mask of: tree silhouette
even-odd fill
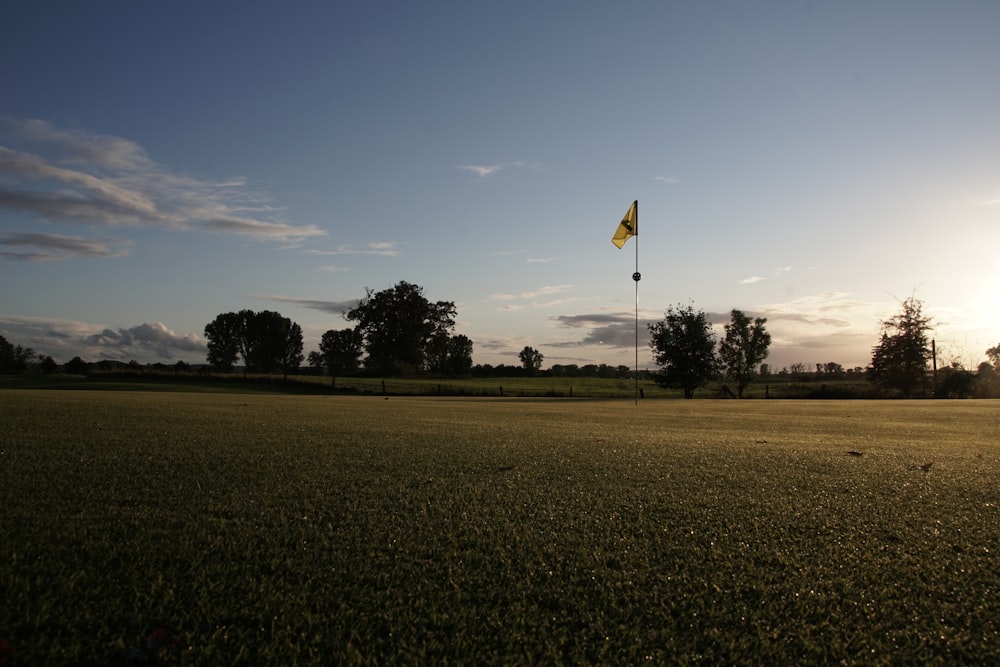
[[[731,312],[731,321],[725,325],[725,335],[719,346],[719,357],[726,376],[730,377],[737,385],[737,396],[742,398],[745,389],[752,381],[759,365],[767,356],[772,337],[765,329],[766,318],[756,318],[752,320],[740,310],[734,309]]]
[[[933,355],[928,334],[932,329],[933,319],[923,314],[923,302],[911,296],[902,302],[901,311],[882,322],[882,331],[878,345],[874,349],[868,374],[871,382],[881,390],[897,391],[906,398],[911,398],[919,392],[925,391],[928,383],[927,365]]]
[[[356,370],[359,364],[359,359],[362,352],[363,344],[362,336],[357,330],[348,328],[340,330],[329,330],[322,335],[319,356],[323,365],[329,372],[331,376],[331,384],[335,386],[335,378],[344,372]]]
[[[445,301],[430,302],[423,294],[423,288],[400,280],[394,287],[377,292],[370,289],[356,307],[345,313],[345,319],[357,322],[356,328],[363,336],[367,353],[365,363],[367,370],[387,374],[400,374],[410,370],[425,370],[429,348],[436,337],[443,333],[448,334],[454,326],[454,318],[457,312],[454,303]]]
[[[651,336],[649,343],[660,371],[653,379],[661,386],[682,389],[686,399],[693,398],[694,391],[705,384],[717,373],[719,362],[715,352],[716,339],[707,316],[703,311],[695,312],[691,305],[679,306],[667,310],[663,321],[648,325]]]
[[[524,368],[528,375],[533,375],[541,368],[544,358],[541,352],[529,346],[525,346],[519,354],[519,358]]]
[[[231,371],[235,365],[238,357],[242,356],[245,372],[271,373],[281,372],[287,377],[288,373],[297,369],[303,360],[303,340],[301,326],[276,312],[243,310],[236,313],[224,313],[219,315],[204,328],[208,346],[207,361],[220,371]]]

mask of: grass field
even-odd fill
[[[350,377],[336,379],[335,385],[329,377],[302,375],[288,377],[252,375],[247,379],[240,373],[211,375],[112,372],[82,376],[65,374],[23,377],[0,377],[0,388],[60,389],[126,391],[173,391],[207,393],[229,393],[391,395],[527,397],[635,398],[637,385],[632,379],[531,377],[517,378],[431,378],[427,377],[387,378]],[[647,398],[681,397],[681,391],[661,388],[651,381],[642,381],[637,386]],[[706,397],[718,391],[716,387],[703,390]]]
[[[99,664],[137,660],[146,635],[164,627],[176,637],[158,654],[164,664],[206,665],[383,664],[860,664],[997,663],[1000,659],[1000,402],[660,401],[274,395],[0,390],[0,636],[16,649],[17,666]]]
[[[248,379],[239,373],[206,375],[181,373],[115,371],[84,376],[67,374],[35,375],[24,377],[0,376],[0,388],[65,389],[87,390],[220,393],[310,394],[316,395],[353,394],[499,397],[634,398],[638,389],[646,399],[682,398],[682,390],[664,388],[649,380],[578,377],[562,377],[438,378],[426,377],[388,378],[348,377],[335,379],[315,375],[272,376],[250,375]],[[861,376],[819,381],[770,376],[751,384],[744,394],[748,398],[872,398],[874,391],[870,383]],[[711,398],[720,396],[720,384],[713,382],[695,391],[696,398]]]

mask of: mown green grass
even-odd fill
[[[0,635],[17,648],[18,665],[107,664],[157,626],[173,629],[187,647],[166,660],[178,664],[589,664],[985,663],[1000,661],[998,552],[1000,548],[1000,406],[995,402],[612,401],[0,391]]]

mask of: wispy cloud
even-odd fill
[[[111,240],[87,239],[83,237],[41,233],[9,233],[0,235],[0,256],[8,259],[33,262],[58,260],[76,257],[95,257],[104,258],[124,256],[128,254],[132,242],[127,240]]]
[[[866,364],[867,360],[857,350],[867,350],[876,343],[879,322],[889,304],[870,303],[852,298],[849,293],[832,291],[806,295],[786,302],[762,304],[753,309],[767,320],[767,327],[773,338],[772,349],[769,361],[775,369],[793,363],[802,362],[811,367],[812,363],[835,361],[849,367]]]
[[[115,227],[151,227],[208,231],[239,235],[262,241],[296,243],[326,233],[314,225],[292,225],[280,220],[280,209],[271,205],[265,193],[252,190],[241,177],[212,181],[177,174],[154,161],[139,144],[123,138],[58,127],[48,121],[0,116],[0,140],[11,145],[0,145],[0,208],[20,212],[46,223]],[[64,245],[63,255],[100,256],[81,244],[76,250]]]
[[[863,322],[873,318],[876,325],[879,317],[874,314],[884,307],[880,304],[873,304],[850,298],[850,293],[830,291],[801,297],[787,302],[764,304],[757,309],[770,319],[792,320],[810,324],[820,324],[840,326],[859,321]]]
[[[502,165],[457,165],[458,169],[474,173],[481,178],[485,178],[494,174],[503,169]]]
[[[323,256],[356,255],[398,256],[400,253],[397,242],[372,242],[362,246],[356,246],[352,244],[344,244],[330,250],[311,249],[304,251],[308,254]]]
[[[546,286],[536,290],[525,291],[517,294],[509,293],[495,293],[487,297],[486,301],[504,301],[508,303],[496,309],[501,312],[507,312],[521,310],[529,306],[533,308],[550,308],[579,301],[579,297],[541,299],[545,297],[562,294],[572,289],[572,285],[557,285],[555,286]]]
[[[538,163],[525,161],[515,161],[511,162],[498,164],[470,164],[456,165],[457,169],[470,172],[475,174],[480,178],[487,178],[507,169],[515,168],[522,169],[539,170],[541,167]]]
[[[522,300],[528,300],[535,299],[541,296],[563,293],[573,288],[572,285],[559,285],[555,286],[545,286],[537,290],[526,291],[515,294],[509,293],[495,293],[489,296],[486,300],[499,300],[503,301]]]
[[[767,280],[766,276],[756,275],[752,275],[741,280],[739,284],[753,284]],[[790,266],[785,266],[781,267],[774,268],[774,276],[779,278],[791,272],[793,268]]]
[[[526,250],[509,250],[505,251],[488,252],[486,256],[493,257],[510,257],[522,255],[525,255],[529,252]],[[556,260],[558,258],[550,257],[527,257],[522,261],[527,264],[535,264],[550,263]]]
[[[239,217],[230,216],[212,218],[200,223],[192,223],[190,227],[222,232],[226,232],[238,234],[264,241],[274,241],[289,242],[309,236],[321,235],[302,231],[303,228],[293,228],[286,224]]]
[[[660,175],[662,176],[654,176],[652,180],[666,184],[676,184],[680,181],[672,176]]]
[[[993,205],[1000,204],[1000,198],[995,198],[997,199],[993,199],[982,201],[981,204],[984,205]]]
[[[330,301],[288,297],[277,295],[247,295],[247,297],[256,300],[291,304],[314,310],[337,315],[341,315],[347,311],[352,309],[358,305],[360,300],[356,299],[345,301]]]

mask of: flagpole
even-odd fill
[[[634,201],[616,229],[612,242],[618,249],[622,249],[627,241],[638,233],[638,199]],[[638,284],[641,276],[638,270],[638,240],[636,237],[635,250],[635,271],[632,276],[635,286],[635,364],[634,368],[635,386],[635,401],[637,405],[640,392],[638,384],[638,330],[639,326],[638,317]]]
[[[639,393],[639,389],[638,384],[639,380],[638,369],[638,332],[639,328],[638,323],[638,316],[639,298],[638,294],[639,282],[641,278],[638,267],[638,257],[639,253],[638,246],[638,201],[635,199],[635,234],[636,238],[635,249],[635,271],[633,275],[633,279],[635,283],[635,366],[634,370],[635,386],[635,404],[638,405]]]

